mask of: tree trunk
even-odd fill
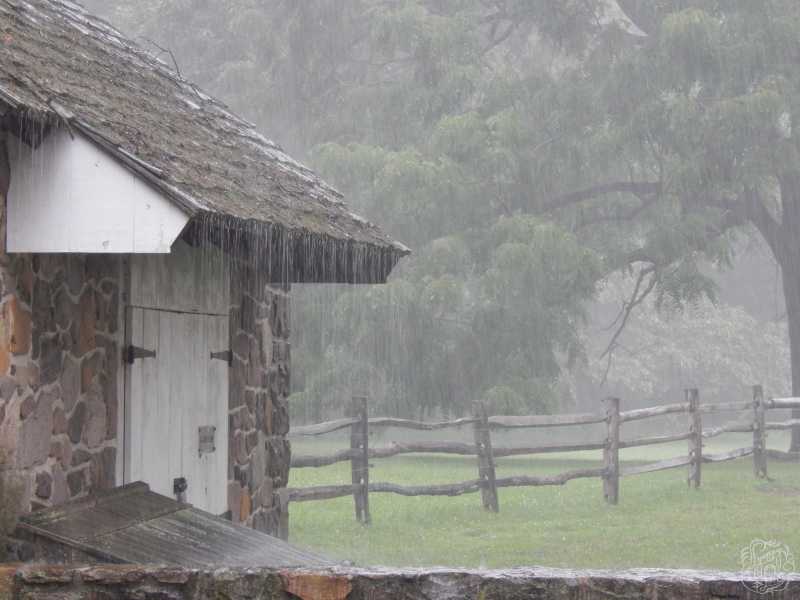
[[[748,208],[747,216],[760,232],[772,251],[773,255],[781,267],[785,303],[786,307],[790,347],[790,361],[792,381],[792,396],[800,396],[800,238],[797,234],[800,229],[800,173],[792,172],[779,175],[781,205],[779,219],[773,216],[757,196],[752,196],[747,204]],[[793,428],[789,450],[793,452],[800,451],[800,428]],[[800,410],[794,410],[792,416],[796,419],[800,419]]]
[[[789,259],[781,262],[783,286],[786,306],[790,345],[792,385],[792,396],[800,396],[800,260]],[[800,428],[793,428],[791,434],[790,452],[800,452]],[[795,409],[792,414],[793,419],[800,419],[800,410]],[[800,238],[792,243],[792,245],[800,245]]]
[[[781,214],[780,225],[774,229],[768,241],[781,268],[790,344],[790,359],[792,382],[792,396],[800,396],[800,238],[797,234],[800,229],[800,173],[786,173],[779,178],[781,191]],[[791,452],[800,451],[800,428],[792,428],[790,447]],[[793,410],[792,418],[800,418],[800,410]]]

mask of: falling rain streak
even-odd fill
[[[493,417],[579,415],[583,424],[491,432],[501,466],[515,476],[601,468],[606,489],[619,461],[641,478],[617,481],[620,504],[612,509],[601,504],[599,482],[575,481],[551,490],[508,490],[499,516],[479,513],[461,496],[416,503],[375,502],[372,529],[352,528],[351,504],[292,509],[298,539],[348,559],[484,566],[530,565],[739,567],[740,545],[780,535],[800,553],[800,533],[775,527],[797,511],[798,479],[791,463],[774,466],[775,480],[755,482],[748,464],[709,462],[701,493],[687,495],[685,466],[697,486],[705,452],[740,457],[766,449],[796,460],[800,450],[800,409],[790,421],[789,404],[776,405],[769,437],[753,437],[753,385],[760,384],[765,397],[800,395],[800,150],[795,112],[800,104],[800,3],[784,0],[749,2],[606,0],[531,2],[515,0],[320,0],[211,3],[199,0],[86,1],[142,43],[130,61],[158,72],[146,102],[172,97],[178,118],[157,129],[139,105],[114,114],[114,126],[152,142],[150,156],[117,152],[127,167],[177,202],[190,219],[178,237],[203,253],[201,274],[244,272],[252,287],[291,291],[291,393],[287,402],[293,428],[343,418],[354,396],[368,398],[368,415],[426,421],[475,417],[477,401]],[[54,158],[35,149],[51,134],[83,135],[105,150],[119,147],[48,99],[32,92],[26,103],[52,110],[4,115],[10,154],[31,162],[30,182],[42,177]],[[480,431],[465,428],[436,432],[437,444],[462,444],[448,457],[396,457],[374,465],[375,473],[422,485],[475,479]],[[315,474],[296,468],[289,485],[350,486],[352,458]],[[392,443],[428,443],[433,438],[422,430],[370,429],[372,450],[392,452]],[[117,51],[124,46],[109,28],[85,21],[69,4],[70,33],[94,32]],[[550,450],[557,443],[589,448],[551,459],[512,456],[512,446]],[[620,420],[606,397],[620,398],[621,411],[656,410],[655,418]],[[326,442],[291,440],[297,455],[331,449]],[[351,423],[334,435],[335,451],[351,452]],[[695,411],[698,403],[747,403],[745,410]],[[313,173],[256,130],[263,130],[315,169]],[[62,57],[45,54],[38,67],[52,74]],[[16,51],[25,58],[40,47],[31,35]],[[231,104],[230,109],[186,81],[190,78]],[[124,98],[144,80],[135,78],[120,85]],[[91,94],[66,82],[64,95]],[[647,470],[664,460],[677,470]],[[33,10],[30,17],[46,28],[49,22]],[[482,479],[489,455],[479,456]]]

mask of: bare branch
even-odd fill
[[[508,39],[517,28],[520,22],[510,22],[506,27],[506,29],[498,36],[496,36],[496,25],[493,24],[489,43],[481,50],[481,54],[486,54]]]
[[[182,76],[175,56],[171,50],[167,48],[163,47],[151,39],[144,36],[140,36],[140,40],[141,39],[149,43],[159,50],[163,53],[169,54],[171,58],[176,72],[178,76],[182,78]]]
[[[604,352],[600,355],[600,359],[607,357],[612,353],[616,347],[618,339],[622,333],[634,309],[644,301],[654,289],[658,280],[658,275],[655,265],[642,268],[639,272],[634,289],[629,300],[624,301],[620,313],[614,322],[620,322]],[[650,274],[650,278],[642,290],[645,278]]]
[[[641,9],[641,5],[639,2],[640,9],[637,10],[637,3],[631,2],[631,0],[616,0],[616,3],[621,13],[635,26],[647,35],[651,35],[655,26],[651,19],[648,19]]]

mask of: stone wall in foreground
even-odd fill
[[[547,600],[639,599],[648,600],[753,600],[757,599],[786,600],[800,598],[800,574],[785,579],[757,581],[745,575],[685,571],[651,570],[619,572],[596,572],[541,569],[520,569],[505,571],[395,570],[370,571],[353,569],[315,572],[287,570],[279,572],[265,570],[200,572],[176,568],[150,568],[124,565],[80,568],[29,565],[21,568],[0,566],[0,600],[32,600],[48,598],[63,600],[95,599],[109,600],[133,598],[167,600],[248,600],[252,599],[351,600],[405,599],[410,600],[520,600],[524,599]]]

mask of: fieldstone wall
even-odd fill
[[[0,190],[1,239],[0,254],[0,451],[6,456],[6,467],[23,482],[25,489],[22,511],[55,505],[86,494],[91,490],[113,487],[115,478],[118,398],[117,373],[121,367],[120,348],[122,334],[119,322],[120,280],[120,259],[111,256],[49,255],[9,255],[2,251],[5,238],[5,210],[4,191]]]
[[[371,600],[376,599],[445,600],[583,600],[606,599],[679,600],[751,600],[759,599],[786,600],[800,598],[800,575],[757,579],[747,574],[718,573],[689,571],[647,570],[613,572],[542,569],[518,569],[506,571],[406,570],[368,570],[348,569],[315,572],[296,570],[275,571],[255,570],[201,572],[178,568],[150,568],[130,565],[100,566],[81,568],[33,566],[0,568],[0,600],[55,598],[66,600],[92,598],[107,600],[135,598],[205,600],[295,599],[306,600]]]
[[[7,453],[10,466],[28,482],[24,505],[31,509],[58,504],[97,489],[113,487],[115,478],[117,423],[117,372],[120,367],[120,335],[118,319],[119,285],[119,267],[115,259],[101,256],[83,257],[73,255],[0,257],[0,279],[3,293],[0,311],[0,445]]]
[[[287,485],[290,457],[290,446],[286,437],[289,429],[288,404],[290,365],[289,326],[289,290],[264,284],[250,269],[241,266],[233,269],[231,280],[231,312],[232,366],[230,374],[229,413],[229,446],[228,503],[233,521],[246,524],[269,534],[279,535],[280,507],[276,491]]]

